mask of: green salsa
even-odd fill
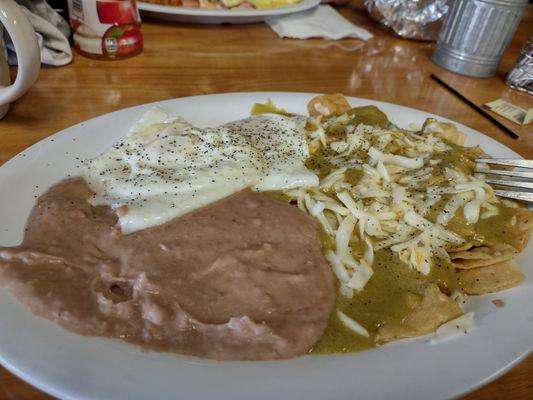
[[[411,268],[399,259],[392,251],[385,249],[376,252],[373,267],[374,273],[362,291],[356,294],[350,299],[346,298],[336,291],[336,308],[362,325],[370,334],[369,338],[356,335],[339,321],[335,313],[330,317],[330,321],[323,336],[314,347],[311,352],[320,354],[349,352],[367,349],[375,346],[374,337],[379,327],[386,323],[391,324],[398,323],[411,311],[413,306],[420,297],[429,283],[435,283],[445,291],[452,292],[458,288],[457,278],[452,264],[443,260],[435,262],[430,274],[426,276]]]
[[[419,272],[400,259],[398,254],[389,249],[381,249],[374,252],[373,274],[362,290],[354,293],[353,298],[347,298],[340,293],[338,280],[336,284],[336,309],[361,324],[369,333],[369,338],[355,334],[340,321],[335,311],[330,317],[329,323],[322,337],[309,352],[318,354],[351,352],[376,347],[375,337],[379,328],[385,324],[400,324],[419,302],[428,285],[436,284],[442,292],[449,295],[461,289],[454,266],[448,259],[433,257],[431,270],[427,276]],[[459,208],[445,227],[458,235],[474,246],[489,245],[501,243],[513,244],[513,218],[517,213],[516,209],[497,201],[498,214],[488,218],[482,218],[475,224],[469,224],[463,215],[463,206]],[[430,178],[415,187],[406,188],[411,193],[425,193],[427,187],[445,187],[450,185],[450,179],[445,170],[450,167],[468,176],[472,175],[476,159],[485,154],[478,148],[468,148],[445,142],[452,149],[436,152],[431,158],[434,162],[426,164],[424,168],[431,167]],[[316,173],[322,179],[334,170],[342,166],[345,160],[329,148],[320,147],[306,160],[306,167]],[[366,106],[350,110],[344,124],[364,124],[383,128],[390,127],[390,123],[384,113],[374,106]],[[346,136],[346,125],[335,122],[327,128],[327,142],[341,140]],[[441,199],[430,208],[424,217],[435,223],[438,216],[452,195],[444,194]],[[360,167],[349,167],[344,173],[344,180],[354,186],[362,179],[365,173]],[[356,259],[363,256],[367,244],[354,236],[350,242],[351,252]],[[320,236],[324,252],[335,249],[335,239],[322,230]],[[365,150],[347,155],[346,162],[355,159],[362,163],[368,162],[369,156]],[[401,155],[403,150],[391,142],[385,150]],[[405,131],[398,130],[398,135],[405,134]],[[287,202],[287,198],[278,198]]]

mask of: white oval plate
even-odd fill
[[[67,399],[158,399],[181,398],[205,400],[339,399],[444,399],[461,395],[497,377],[527,355],[533,346],[533,245],[529,247],[518,259],[527,279],[519,288],[471,299],[466,308],[476,312],[476,329],[456,339],[438,344],[430,344],[428,337],[398,342],[369,351],[339,356],[307,356],[285,361],[257,362],[219,362],[196,359],[168,353],[145,352],[135,346],[116,340],[80,336],[65,330],[51,322],[34,316],[5,291],[0,289],[0,362],[18,376],[52,395]],[[36,197],[68,174],[77,175],[77,157],[94,157],[127,132],[128,128],[147,110],[157,105],[200,126],[210,126],[247,117],[254,102],[263,102],[270,97],[276,104],[293,112],[306,113],[306,102],[314,95],[301,93],[232,93],[184,98],[143,105],[111,113],[68,128],[30,147],[0,167],[0,246],[14,245],[21,242],[24,224]],[[357,98],[348,98],[352,105],[376,104],[399,126],[408,127],[410,123],[421,124],[425,118],[435,116],[421,111],[392,104]],[[468,145],[479,144],[489,154],[502,157],[519,157],[514,152],[490,138],[465,126],[457,124],[468,136]],[[505,300],[505,307],[497,309],[492,302],[493,298]]]
[[[280,16],[300,12],[314,8],[319,4],[321,0],[303,0],[299,3],[283,7],[279,7],[270,9],[253,9],[243,10],[237,9],[233,10],[192,8],[154,4],[150,3],[138,2],[138,7],[143,16],[147,16],[155,18],[179,22],[205,24],[243,24],[261,22],[270,17]]]

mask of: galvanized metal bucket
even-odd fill
[[[499,66],[502,56],[513,37],[520,21],[528,0],[453,0],[451,4],[431,60],[437,64],[451,71],[465,75],[477,77],[487,77],[495,75]]]

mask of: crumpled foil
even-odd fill
[[[506,79],[506,82],[511,88],[526,92],[533,95],[533,36],[530,36],[524,45],[513,69],[508,75]]]
[[[423,40],[433,41],[437,40],[438,36],[444,17],[448,11],[448,0],[364,0],[364,3],[371,17],[386,26],[390,28],[398,35],[405,38]]]

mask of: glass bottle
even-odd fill
[[[78,52],[88,57],[100,59],[114,60],[126,58],[140,53],[142,49],[141,21],[135,0],[68,0],[71,26],[73,30],[74,45]]]

